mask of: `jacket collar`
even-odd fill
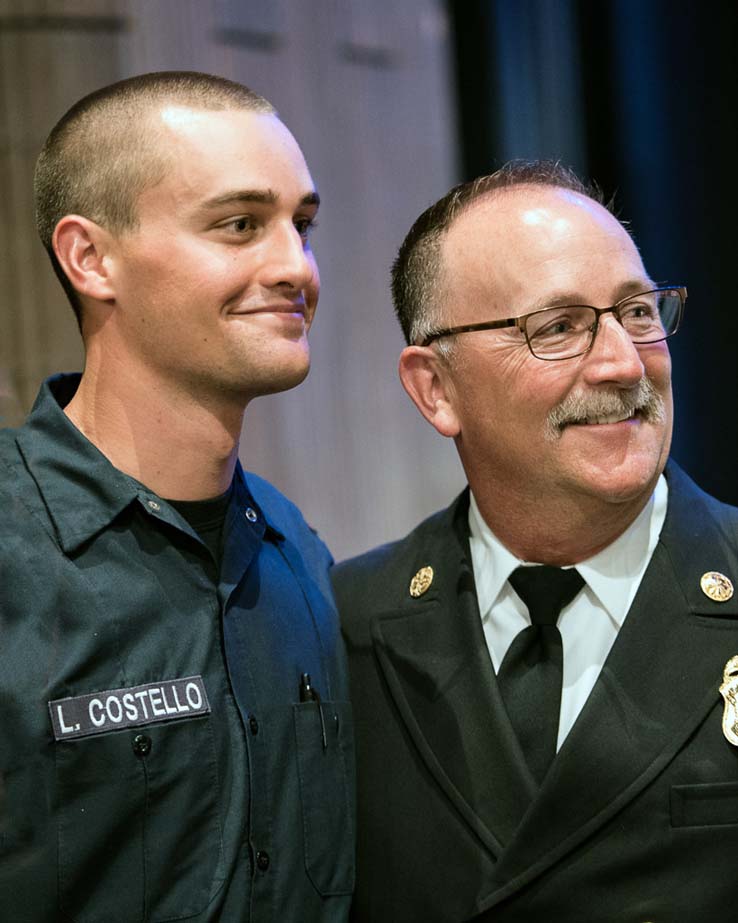
[[[372,630],[375,649],[393,697],[420,752],[439,785],[490,852],[498,856],[518,826],[521,805],[529,804],[535,790],[532,778],[524,769],[519,747],[505,715],[483,634],[468,546],[468,490],[464,492],[449,509],[424,523],[416,532],[398,589],[402,594],[396,609],[374,621]],[[433,568],[433,581],[426,592],[415,598],[407,590],[414,572],[427,565]]]

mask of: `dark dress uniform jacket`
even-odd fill
[[[0,434],[0,919],[5,923],[159,923],[176,920],[227,923],[337,923],[347,918],[353,879],[353,744],[344,657],[328,577],[329,554],[293,505],[266,483],[238,470],[225,526],[221,569],[188,524],[168,503],[116,469],[73,427],[61,410],[77,383],[63,377],[46,385],[25,427]],[[300,695],[301,673],[309,673],[322,702]]]
[[[359,832],[354,919],[363,923],[461,923],[647,923],[718,923],[734,916],[738,900],[738,748],[727,741],[722,728],[724,701],[719,691],[727,660],[738,653],[738,594],[721,603],[701,591],[700,577],[711,570],[738,579],[738,511],[706,496],[672,463],[667,469],[670,499],[661,537],[630,610],[590,696],[538,792],[526,768],[504,712],[482,630],[468,548],[465,495],[450,508],[426,521],[406,538],[336,567],[334,581],[348,648],[357,737]],[[414,573],[428,564],[436,571],[431,587],[417,599],[407,592]]]

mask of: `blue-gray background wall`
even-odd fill
[[[245,82],[272,99],[302,145],[324,201],[315,241],[324,290],[311,339],[315,365],[306,383],[292,393],[256,400],[247,412],[242,449],[243,463],[271,479],[298,503],[340,557],[401,535],[422,517],[449,500],[464,482],[453,448],[419,418],[396,380],[396,364],[402,341],[391,312],[387,283],[391,257],[416,215],[455,182],[494,169],[509,157],[559,157],[615,195],[623,218],[629,219],[652,276],[689,285],[687,324],[673,343],[677,413],[675,455],[698,480],[721,498],[738,502],[733,470],[737,456],[734,286],[736,14],[731,4],[671,4],[658,0],[458,0],[0,0],[0,416],[13,423],[28,409],[42,376],[59,369],[80,368],[82,357],[75,325],[32,228],[30,188],[33,161],[49,128],[74,100],[101,85],[137,72],[166,68],[207,70]]]

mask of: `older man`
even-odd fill
[[[298,385],[309,371],[308,333],[318,298],[318,273],[308,238],[319,200],[299,146],[268,102],[243,86],[198,73],[159,73],[132,78],[83,98],[54,128],[37,162],[36,191],[39,232],[77,315],[86,351],[85,373],[48,380],[25,426],[0,435],[0,742],[0,919],[10,921],[221,921],[340,921],[346,919],[353,881],[352,744],[344,662],[327,572],[331,557],[293,505],[262,480],[242,471],[237,458],[244,411],[252,398]]]
[[[702,494],[668,458],[672,427],[669,338],[678,328],[687,291],[679,284],[654,282],[625,228],[573,174],[552,163],[515,163],[488,177],[455,188],[420,217],[406,238],[392,272],[396,308],[409,344],[400,357],[400,377],[415,406],[440,434],[454,439],[470,486],[449,509],[430,518],[404,539],[339,566],[334,581],[347,637],[357,724],[359,784],[356,921],[526,921],[714,921],[724,918],[738,895],[733,869],[738,843],[738,742],[734,695],[738,604],[731,585],[738,571],[738,512]]]

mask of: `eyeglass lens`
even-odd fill
[[[543,358],[564,358],[586,352],[590,345],[597,325],[597,313],[593,308],[585,306],[570,306],[545,309],[529,316],[526,323],[526,331],[531,350],[537,356]],[[675,331],[679,320],[681,303],[680,293],[674,290],[664,290],[640,294],[620,304],[615,313],[634,343],[648,343],[661,341]]]

